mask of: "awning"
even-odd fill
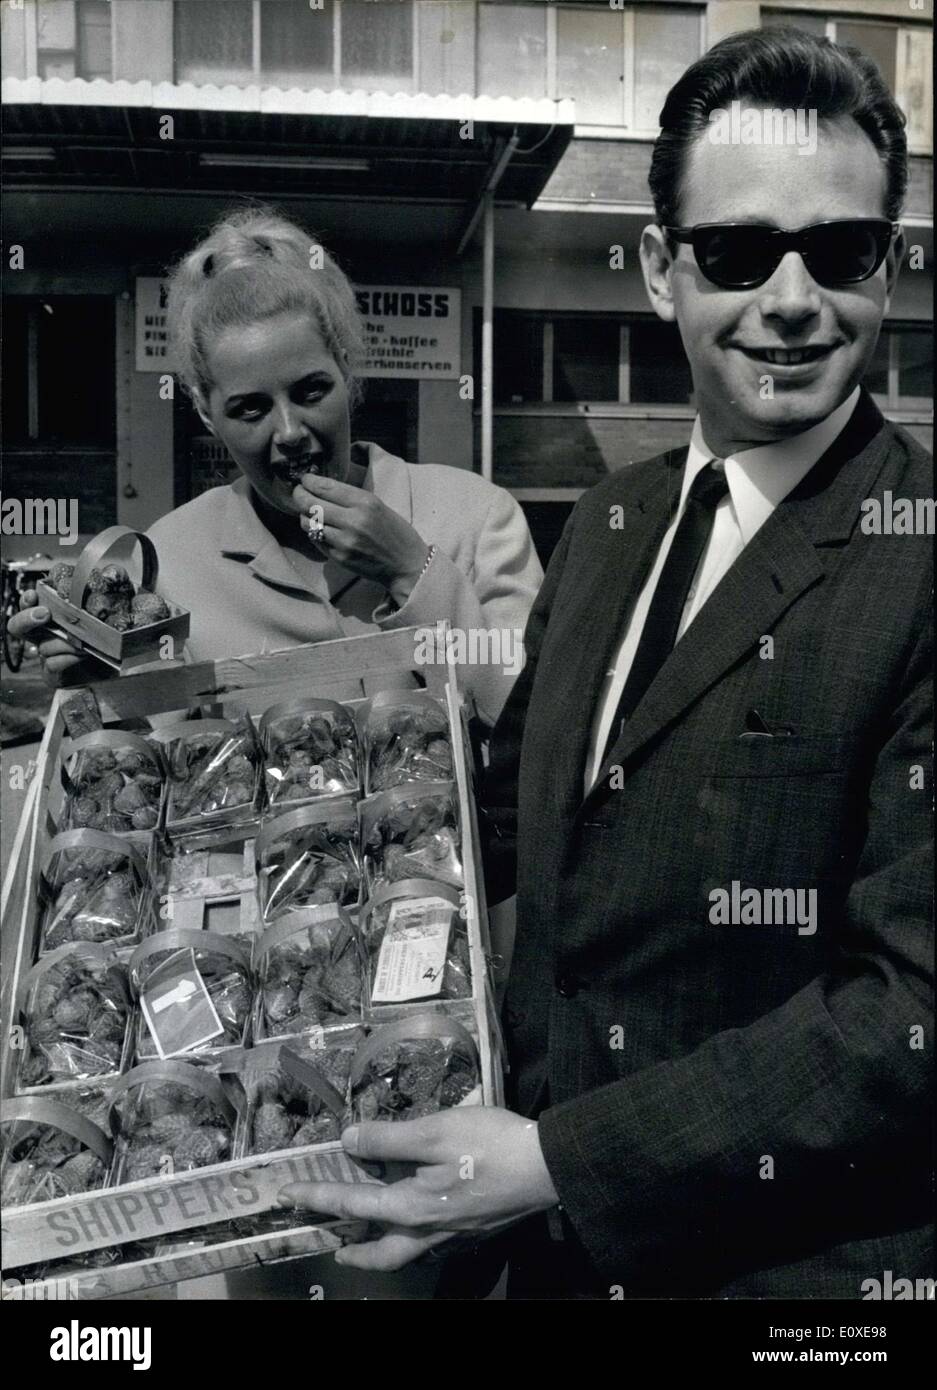
[[[9,78],[2,82],[4,184],[8,189],[56,191],[72,189],[220,194],[246,192],[260,196],[303,196],[322,200],[457,205],[471,212],[507,142],[516,135],[509,161],[501,171],[497,192],[498,204],[531,207],[543,190],[574,133],[574,105],[571,101],[330,91],[141,82]]]

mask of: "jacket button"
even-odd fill
[[[580,987],[579,983],[572,974],[562,973],[556,977],[555,986],[558,994],[564,998],[572,998],[577,994]]]

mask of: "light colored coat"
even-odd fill
[[[444,618],[459,632],[483,631],[517,634],[516,649],[522,655],[521,635],[543,575],[522,511],[508,492],[473,473],[441,465],[412,465],[372,444],[354,446],[368,465],[363,486],[409,523],[437,552],[402,608],[397,609],[382,587],[331,561],[310,578],[299,573],[255,510],[246,478],[208,491],[157,521],[149,532],[159,555],[159,592],[192,613],[186,656],[195,662],[267,652],[303,644],[408,626],[431,627]],[[473,696],[483,720],[494,723],[517,675],[517,666],[466,662],[459,670],[464,691]]]

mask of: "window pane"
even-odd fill
[[[39,301],[38,328],[38,392],[40,440],[75,445],[113,445],[115,434],[115,368],[113,299],[103,296],[60,296]]]
[[[647,403],[682,404],[691,401],[692,381],[689,366],[676,325],[658,321],[632,323],[629,330],[630,386],[630,399],[632,403]]]
[[[688,66],[700,56],[700,25],[698,14],[680,14],[638,10],[635,15],[635,67],[634,130],[658,130],[660,111],[669,90]]]
[[[871,393],[884,397],[888,397],[888,374],[890,334],[888,330],[881,330],[871,362],[862,382]]]
[[[521,404],[543,401],[543,320],[536,315],[510,310],[494,310],[493,375],[494,401],[499,404]],[[476,309],[474,317],[474,371],[478,390],[475,396],[480,397],[481,369],[481,311]]]
[[[174,11],[174,31],[176,80],[198,83],[230,83],[246,85],[252,81],[252,0],[176,0]]]
[[[412,4],[393,0],[343,0],[341,8],[341,64],[342,86],[378,91],[410,91],[412,87],[413,57],[413,27]]]
[[[837,20],[836,31],[836,43],[853,45],[876,62],[890,90],[894,93],[895,89],[896,63],[896,43],[897,31],[895,26],[858,23],[853,21]]]
[[[553,396],[555,401],[618,401],[619,348],[620,334],[617,320],[585,319],[559,319],[554,322],[554,366]]]
[[[334,19],[331,9],[311,10],[306,0],[264,0],[261,9],[261,70],[266,84],[288,88],[328,87],[333,85],[333,51]]]
[[[546,96],[546,7],[541,5],[507,5],[481,4],[479,10],[478,93],[484,95],[540,98]]]
[[[80,0],[78,11],[78,75],[88,81],[98,77],[110,80],[112,74],[111,51],[111,5],[104,0]]]
[[[923,398],[929,401],[932,395],[933,371],[933,341],[929,331],[906,330],[898,334],[899,348],[899,398]]]
[[[621,14],[560,9],[557,18],[557,96],[575,98],[577,123],[621,124],[623,120],[623,22]]]
[[[39,53],[38,58],[38,76],[44,80],[53,79],[70,80],[77,76],[75,56],[71,54],[47,54]]]
[[[418,28],[419,68],[418,91],[430,94],[475,94],[475,8],[461,0],[418,0],[415,11]]]
[[[930,151],[932,147],[933,103],[933,33],[928,29],[916,28],[899,31],[899,43],[903,46],[904,73],[901,91],[896,96],[907,118],[907,136],[909,148],[914,151]]]
[[[74,50],[76,42],[76,17],[74,0],[43,0],[42,4],[36,6],[37,38],[39,50]]]
[[[826,21],[823,16],[806,13],[799,11],[782,11],[766,10],[762,7],[761,16],[762,27],[794,27],[822,38],[825,34]]]

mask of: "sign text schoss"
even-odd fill
[[[450,379],[459,378],[461,358],[461,290],[449,288],[398,286],[366,286],[355,288],[357,303],[364,321],[366,350],[365,363],[356,375],[375,378]]]

